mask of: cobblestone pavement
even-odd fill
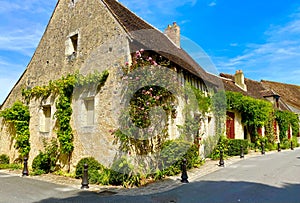
[[[181,173],[180,175],[169,177],[163,180],[148,184],[144,186],[137,188],[126,188],[114,186],[102,186],[89,184],[90,188],[87,190],[99,193],[103,195],[123,195],[130,196],[145,195],[163,192],[173,189],[182,185],[181,181]],[[213,160],[207,159],[203,165],[198,168],[193,169],[188,171],[188,177],[189,182],[193,182],[201,177],[213,172],[219,170],[223,168],[218,166],[219,160]],[[81,184],[81,180],[79,179],[70,178],[51,174],[46,174],[39,176],[29,176],[25,178],[37,179],[42,181],[46,181],[68,186],[80,190]],[[237,162],[242,159],[238,156],[234,156],[236,157],[231,157],[225,160],[225,167]],[[0,170],[2,172],[21,176],[22,170]],[[246,160],[247,159],[256,156],[261,156],[261,152],[252,152],[244,156]],[[275,153],[274,152],[267,152],[269,153]]]

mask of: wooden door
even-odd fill
[[[233,112],[227,112],[226,115],[227,115],[226,118],[226,132],[227,138],[232,139],[236,138],[235,137],[235,133],[234,124],[235,116]]]

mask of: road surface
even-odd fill
[[[242,160],[236,163],[221,169],[187,184],[182,184],[181,186],[169,191],[150,195],[141,196],[137,194],[136,196],[130,196],[106,193],[105,194],[81,190],[73,187],[68,187],[17,176],[0,173],[0,202],[6,203],[23,202],[106,202],[211,202],[270,202],[274,203],[279,202],[300,202],[300,148],[292,150],[287,150],[279,152],[273,152],[268,154]]]

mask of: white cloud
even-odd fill
[[[208,6],[213,7],[217,5],[216,2],[212,2],[208,4]]]
[[[56,4],[57,0],[39,1],[41,0],[16,0],[12,1],[6,0],[0,0],[0,18],[5,20],[0,21],[0,54],[0,102],[1,104],[24,70],[38,43],[42,35],[53,9]]]
[[[263,77],[254,79],[267,79],[276,80],[282,82],[300,84],[300,60],[300,17],[299,13],[294,13],[290,21],[282,25],[272,25],[265,33],[267,40],[262,44],[249,43],[245,47],[243,54],[241,55],[230,58],[222,57],[222,61],[220,58],[213,59],[216,61],[218,69],[221,71],[231,69],[231,70],[242,69],[246,72],[253,74],[253,77]]]
[[[7,32],[3,32],[0,36],[0,50],[13,51],[15,51],[27,56],[31,56],[38,42],[42,35],[42,28],[38,29],[38,28],[35,29],[31,28],[27,29],[21,30],[23,29],[19,29],[11,30]]]
[[[0,5],[1,5],[0,9],[0,13],[6,13],[24,11],[31,13],[48,12],[51,10],[57,1],[58,0],[39,1],[41,0],[14,0],[13,2],[8,0],[0,0]]]
[[[238,43],[230,43],[230,46],[234,47],[238,46]]]

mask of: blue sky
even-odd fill
[[[187,49],[206,70],[211,70],[209,66],[215,66],[217,71],[233,74],[235,70],[242,69],[246,77],[256,80],[263,79],[300,85],[300,3],[294,0],[178,0],[151,1],[147,0],[118,0],[123,4],[154,26],[161,30],[174,21],[181,27],[181,33],[184,39],[189,39],[188,44],[183,42],[183,46]],[[57,1],[53,0],[42,1],[38,0],[0,0],[0,75],[0,104],[3,101],[26,67],[43,33]],[[209,59],[203,60],[203,53],[206,53]]]

